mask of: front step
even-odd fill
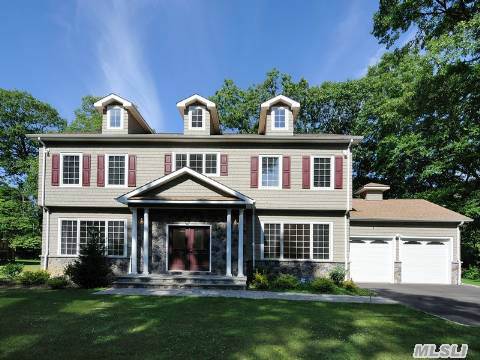
[[[246,277],[232,277],[216,275],[208,275],[204,274],[200,275],[192,273],[176,273],[174,274],[153,274],[148,276],[140,275],[132,275],[118,276],[114,282],[112,287],[121,288],[150,288],[171,289],[192,288],[215,289],[235,289],[242,290],[246,288]]]

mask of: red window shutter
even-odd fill
[[[251,188],[258,188],[258,156],[252,156],[251,159],[251,170],[250,179],[251,185],[250,183]]]
[[[52,173],[51,180],[52,186],[59,186],[60,166],[60,155],[58,154],[52,154]]]
[[[128,158],[128,186],[131,187],[135,187],[136,185],[136,155],[129,155]]]
[[[290,187],[290,180],[291,176],[289,175],[291,174],[290,167],[290,156],[283,156],[282,177],[282,188],[287,189],[291,188]]]
[[[305,189],[309,189],[310,187],[310,156],[303,156],[302,159],[302,188]]]
[[[226,154],[221,154],[220,157],[220,175],[223,176],[228,176],[228,155]]]
[[[100,187],[104,187],[105,185],[105,156],[103,155],[98,155],[97,158],[97,186]]]
[[[86,186],[86,187],[90,186],[91,168],[91,155],[87,154],[83,154],[83,159],[82,182],[82,186]]]
[[[343,156],[335,156],[335,176],[334,185],[335,189],[342,189],[343,187]]]
[[[171,173],[172,171],[172,154],[165,154],[164,160],[165,158],[164,165],[164,174],[166,175]]]

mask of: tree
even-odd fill
[[[81,106],[74,111],[75,117],[72,123],[68,126],[66,130],[67,132],[84,133],[97,133],[101,132],[102,126],[102,116],[94,107],[94,103],[102,97],[96,97],[91,95],[87,95],[82,98]]]

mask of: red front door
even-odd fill
[[[210,265],[210,232],[209,227],[201,226],[190,227],[178,226],[169,226],[169,263],[169,270],[203,271],[209,271]]]

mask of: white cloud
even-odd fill
[[[367,64],[357,75],[357,77],[362,77],[366,75],[368,71],[369,67],[376,65],[380,60],[383,55],[386,51],[386,50],[385,46],[380,46],[377,50],[374,55],[372,55],[369,59]]]
[[[135,103],[144,117],[151,126],[161,130],[165,130],[165,122],[163,118],[156,85],[150,69],[145,57],[145,45],[138,27],[142,24],[137,13],[142,9],[134,1],[108,1],[88,2],[82,0],[78,2],[77,15],[85,18],[86,22],[90,27],[89,32],[94,46],[93,50],[95,66],[99,73],[93,85],[95,94],[107,94],[113,92]],[[84,32],[84,27],[78,30]]]

